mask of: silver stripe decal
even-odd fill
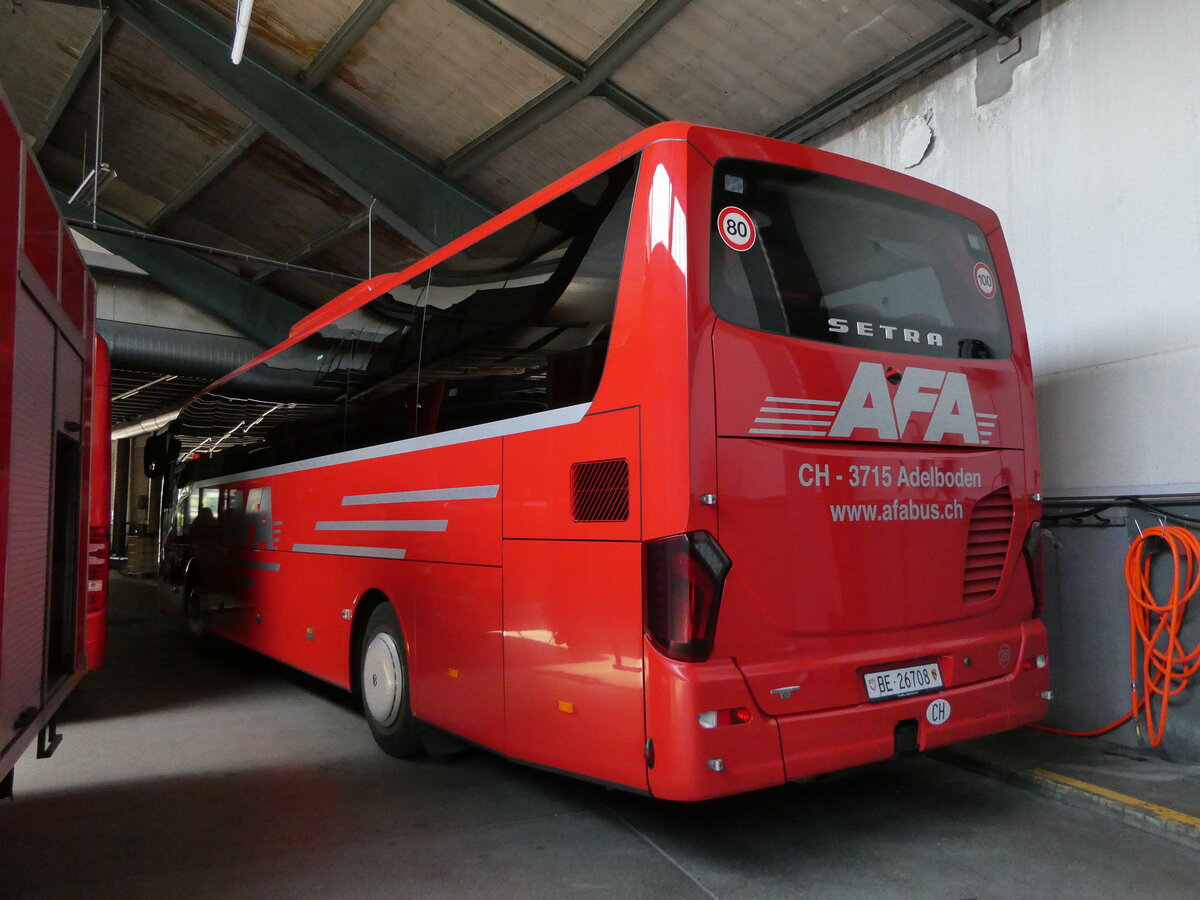
[[[499,494],[499,484],[440,489],[420,490],[344,496],[342,500],[342,506],[421,502],[429,502],[474,499],[493,499]]]
[[[766,413],[783,413],[797,415],[812,415],[827,416],[831,417],[837,414],[837,410],[803,409],[784,408],[770,407],[762,407],[759,412]]]
[[[783,429],[750,428],[748,433],[755,434],[764,434],[793,435],[819,437],[823,437],[827,436],[827,432],[821,431],[814,431]]]
[[[398,549],[378,547],[361,547],[337,545],[295,544],[291,547],[294,552],[360,557],[395,559],[404,559],[406,550]]]
[[[239,567],[255,569],[267,571],[280,571],[281,564],[277,563],[244,560],[238,562]]]
[[[764,418],[760,417],[753,420],[757,423],[774,424],[809,425],[822,426],[830,426],[830,422],[823,420],[785,419],[779,418]]]
[[[977,417],[979,418],[994,419],[998,419],[998,414],[994,414],[976,413]]]
[[[764,398],[766,402],[774,402],[804,404],[810,404],[826,406],[839,406],[841,401],[822,400],[812,399],[802,399],[778,397],[768,397]]]
[[[380,531],[403,532],[444,532],[447,528],[448,520],[382,520],[378,521],[333,521],[317,522],[314,530],[325,531]]]
[[[577,423],[582,420],[590,407],[590,402],[474,426],[377,445],[296,462],[237,473],[191,483],[196,489],[316,469],[346,463],[375,459],[434,448],[457,445],[490,438],[524,433]]]

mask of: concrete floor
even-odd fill
[[[84,681],[63,720],[64,744],[49,762],[23,758],[16,771],[15,800],[0,806],[0,897],[172,897],[650,897],[979,898],[1194,898],[1200,894],[1200,854],[1097,816],[926,757],[869,768],[832,782],[798,785],[700,805],[675,805],[632,796],[528,769],[478,751],[442,760],[396,761],[377,751],[355,706],[339,693],[234,647],[199,652],[177,623],[155,614],[147,585],[125,582],[115,590],[108,665]]]

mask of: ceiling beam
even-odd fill
[[[96,27],[82,51],[67,81],[58,95],[53,106],[35,136],[34,153],[40,153],[43,147],[69,105],[80,85],[90,70],[98,55],[113,21],[112,17],[100,10],[101,14]]]
[[[485,0],[449,0],[493,30],[517,44],[538,59],[573,81],[578,82],[585,77],[587,68],[585,63],[577,59],[518,19]]]
[[[345,57],[350,50],[391,4],[394,0],[364,0],[339,28],[299,77],[300,83],[311,90],[320,85]],[[147,230],[155,231],[168,219],[178,212],[241,156],[265,131],[259,124],[251,124],[231,143],[204,166],[148,223]]]
[[[381,17],[392,4],[394,0],[363,0],[351,13],[299,77],[300,82],[306,87],[314,88],[323,82],[344,59],[349,52]]]
[[[447,159],[441,169],[452,177],[456,177],[508,148],[575,104],[597,92],[610,77],[689,4],[692,0],[647,0],[587,62],[584,71],[578,80],[568,78],[466,145]]]
[[[878,99],[927,68],[979,41],[981,32],[965,20],[952,24],[934,35],[769,132],[769,136],[797,142],[803,142]],[[1000,29],[1001,38],[1006,37],[1012,15],[1033,4],[1037,0],[1011,0],[987,14],[987,21]]]
[[[220,174],[228,168],[266,132],[259,124],[249,124],[242,133],[213,157],[190,179],[186,185],[151,218],[146,227],[147,231],[154,232],[192,200]]]
[[[310,310],[258,285],[254,284],[219,266],[201,259],[185,249],[139,239],[135,236],[90,229],[87,237],[109,251],[123,257],[144,271],[165,289],[188,303],[215,316],[248,337],[267,347],[275,345],[286,337],[290,327]],[[82,204],[68,205],[66,195],[56,191],[56,198],[64,216],[91,220],[94,210]],[[102,211],[97,211],[95,221],[104,227],[135,231],[135,226]]]
[[[988,18],[994,11],[988,3],[977,0],[934,0],[941,6],[983,34],[999,39],[1006,37],[1005,32],[998,27]]]
[[[577,59],[518,19],[501,10],[488,0],[449,0],[501,35],[520,46],[539,60],[574,82],[581,82],[588,74],[588,64]],[[646,126],[660,123],[666,118],[651,106],[609,80],[605,80],[592,93],[603,98],[624,114]]]
[[[229,35],[219,34],[208,25],[165,0],[112,0],[112,7],[119,17],[166,51],[181,64],[266,129],[302,159],[365,206],[377,199],[378,216],[421,249],[431,249],[457,236],[488,218],[494,211],[468,191],[296,83],[247,56],[238,67],[228,62]]]
[[[283,264],[297,263],[333,243],[358,231],[367,223],[369,215],[367,210],[361,210],[344,219],[286,254],[277,262]],[[268,263],[255,272],[250,279],[252,283],[258,283],[283,266],[276,263]]]

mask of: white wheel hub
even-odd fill
[[[393,725],[399,717],[404,693],[403,674],[399,649],[393,636],[385,632],[380,632],[373,637],[367,648],[364,656],[362,676],[362,688],[366,706],[373,719],[380,725],[386,727]]]

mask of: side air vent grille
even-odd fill
[[[1013,505],[1009,488],[1004,488],[979,499],[971,513],[964,570],[963,600],[968,603],[986,600],[993,596],[998,587],[1004,567],[1013,524]]]
[[[573,519],[578,522],[618,522],[627,521],[629,517],[629,465],[627,459],[611,459],[576,463],[571,466],[571,494]]]

